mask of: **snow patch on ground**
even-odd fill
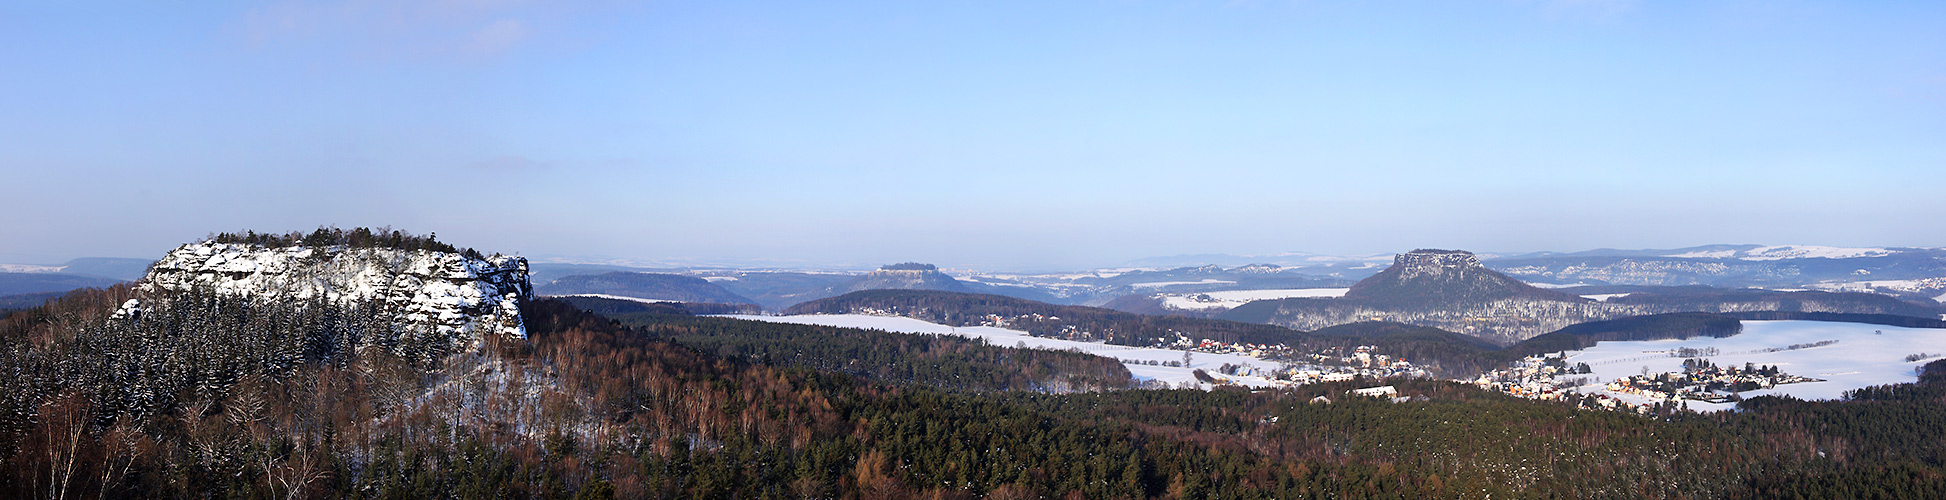
[[[1821,400],[1840,399],[1845,391],[1875,385],[1915,382],[1915,369],[1931,360],[1904,362],[1906,355],[1921,353],[1946,354],[1946,330],[1816,321],[1745,321],[1742,334],[1724,338],[1699,337],[1682,340],[1603,342],[1585,350],[1568,352],[1568,364],[1587,363],[1593,370],[1589,384],[1578,390],[1585,393],[1602,393],[1636,402],[1648,402],[1641,397],[1604,391],[1601,384],[1641,373],[1644,366],[1651,372],[1680,372],[1683,358],[1671,357],[1662,352],[1682,347],[1719,349],[1720,354],[1708,358],[1719,366],[1774,365],[1786,373],[1826,380],[1822,382],[1786,384],[1771,389],[1743,392],[1745,398],[1768,394],[1784,394],[1803,399]],[[1837,340],[1833,345],[1805,349],[1761,352],[1766,349],[1824,341]],[[1735,405],[1687,401],[1690,408],[1700,410],[1730,409]]]
[[[1188,310],[1215,309],[1231,309],[1253,301],[1283,299],[1288,298],[1343,297],[1349,288],[1314,288],[1306,289],[1240,290],[1182,294],[1165,294],[1161,297],[1166,307]]]
[[[1136,347],[1035,337],[1022,331],[993,327],[952,327],[905,317],[842,314],[838,315],[802,315],[784,316],[726,315],[721,317],[757,321],[870,329],[899,333],[954,335],[985,340],[991,345],[1006,347],[1022,347],[1052,350],[1077,350],[1093,355],[1129,361],[1181,362],[1185,351]],[[1175,367],[1123,364],[1137,380],[1158,380],[1178,386],[1188,386],[1195,383],[1192,370],[1203,369],[1212,376],[1229,379],[1241,385],[1256,387],[1280,386],[1284,383],[1264,378],[1240,376],[1226,377],[1216,372],[1222,364],[1251,365],[1267,372],[1278,367],[1280,363],[1239,355],[1199,353],[1191,354],[1191,364],[1187,367]]]
[[[1612,294],[1601,294],[1581,295],[1581,297],[1593,300],[1605,302],[1606,301],[1613,298],[1631,295],[1630,293],[1616,293]]]

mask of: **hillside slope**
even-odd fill
[[[1146,346],[1175,340],[1177,333],[1192,339],[1212,339],[1226,342],[1281,343],[1295,339],[1301,333],[1277,326],[1175,316],[1156,316],[1136,314],[1095,307],[1059,305],[995,295],[923,290],[869,290],[798,304],[786,310],[785,314],[886,314],[910,317],[951,326],[1004,326],[1038,335],[1080,340],[1098,340],[1121,345]]]

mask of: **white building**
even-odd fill
[[[1397,392],[1394,386],[1387,385],[1377,387],[1358,389],[1351,391],[1355,395],[1371,397],[1386,397],[1395,396]]]

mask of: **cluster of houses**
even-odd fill
[[[1157,343],[1153,348],[1176,350],[1187,350],[1196,352],[1216,354],[1231,354],[1264,359],[1288,359],[1293,351],[1288,345],[1278,344],[1228,343],[1210,339],[1195,340],[1177,332],[1173,341]]]
[[[1772,388],[1777,385],[1804,382],[1816,382],[1821,380],[1784,373],[1773,366],[1720,367],[1701,359],[1684,360],[1684,371],[1637,375],[1612,381],[1605,388],[1610,391],[1635,395],[1658,400],[1675,400],[1684,399],[1720,403],[1735,401],[1737,392]]]
[[[1359,346],[1350,353],[1318,352],[1308,353],[1299,359],[1309,362],[1308,364],[1291,366],[1277,373],[1275,378],[1301,383],[1336,382],[1353,380],[1358,377],[1377,379],[1392,377],[1422,377],[1429,376],[1428,372],[1408,361],[1373,352],[1374,346]]]
[[[1529,399],[1558,400],[1570,397],[1570,389],[1581,384],[1581,379],[1569,379],[1564,376],[1588,372],[1585,364],[1569,368],[1561,356],[1535,355],[1512,362],[1507,367],[1486,372],[1471,380],[1474,385],[1484,389],[1497,391]]]
[[[1646,414],[1654,412],[1654,405],[1647,403],[1631,403],[1605,393],[1583,394],[1574,389],[1586,384],[1587,378],[1574,376],[1590,373],[1591,369],[1585,364],[1568,365],[1560,354],[1531,356],[1510,363],[1508,367],[1483,373],[1471,381],[1475,386],[1529,399],[1561,401],[1570,402],[1583,409],[1630,411]]]
[[[1559,355],[1538,355],[1521,359],[1504,368],[1483,373],[1471,381],[1475,386],[1530,399],[1571,401],[1583,408],[1622,410],[1650,413],[1657,404],[1677,404],[1684,400],[1724,403],[1737,400],[1737,392],[1772,388],[1778,385],[1822,380],[1783,373],[1773,366],[1758,366],[1747,364],[1741,367],[1720,367],[1705,359],[1685,359],[1683,372],[1646,373],[1608,382],[1600,393],[1584,394],[1575,389],[1587,385],[1587,378],[1574,376],[1592,372],[1584,363],[1570,367]],[[1631,403],[1609,393],[1631,395],[1649,403]]]

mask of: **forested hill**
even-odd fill
[[[1160,341],[1172,341],[1178,333],[1193,339],[1212,339],[1227,342],[1279,344],[1295,340],[1303,333],[1277,326],[1175,316],[1155,316],[1130,313],[1095,307],[1058,305],[1004,296],[928,290],[867,290],[798,304],[786,310],[785,314],[893,314],[951,326],[994,324],[1043,336],[1070,337],[1085,340],[1101,340],[1120,345],[1151,345]]]
[[[1135,385],[1128,370],[1118,360],[1076,352],[987,345],[983,340],[949,335],[915,335],[874,330],[693,316],[683,309],[689,304],[643,304],[641,309],[625,312],[614,310],[603,314],[648,335],[664,338],[720,357],[761,363],[803,367],[858,376],[895,384],[921,385],[945,390],[978,392],[1014,390],[1061,392],[1125,389]]]

